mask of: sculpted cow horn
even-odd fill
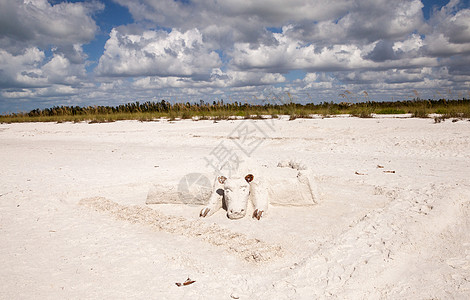
[[[245,176],[245,179],[249,184],[254,178],[255,177],[251,174],[249,174]]]
[[[226,180],[227,178],[225,176],[222,176],[218,177],[218,179],[219,183],[223,184]]]

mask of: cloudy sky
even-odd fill
[[[166,100],[198,102],[202,99],[209,102],[220,99],[255,103],[273,95],[284,97],[289,92],[299,103],[346,100],[338,96],[346,90],[351,92],[349,101],[365,100],[367,92],[371,100],[400,100],[414,98],[455,98],[470,97],[470,6],[468,1],[372,0],[117,0],[100,1],[0,0],[0,113],[23,111],[60,105],[116,105],[129,102]]]

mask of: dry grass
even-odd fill
[[[292,102],[290,98],[285,104],[274,104],[254,105],[243,103],[231,103],[225,104],[221,102],[192,104],[188,103],[184,104],[180,103],[173,104],[163,101],[159,102],[131,103],[114,107],[103,106],[83,107],[57,107],[41,110],[37,109],[27,113],[20,113],[0,116],[0,123],[27,122],[78,122],[101,123],[123,120],[156,121],[162,118],[173,120],[185,119],[202,120],[226,120],[237,117],[248,119],[262,119],[264,115],[276,118],[281,115],[287,115],[291,121],[300,118],[309,118],[313,115],[320,115],[324,117],[329,117],[341,114],[348,114],[352,116],[363,118],[369,118],[376,114],[402,114],[409,113],[412,117],[427,118],[431,114],[439,114],[441,119],[454,118],[458,119],[470,118],[470,100],[425,100],[382,102],[361,102],[353,103],[345,102],[337,103],[301,104]],[[350,94],[346,93],[344,97],[348,98]]]

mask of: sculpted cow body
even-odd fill
[[[268,209],[269,204],[292,205],[308,205],[315,204],[318,198],[316,190],[316,185],[310,172],[297,164],[295,164],[291,163],[280,163],[276,169],[270,169],[263,172],[258,167],[258,172],[252,170],[244,176],[232,176],[228,178],[224,176],[217,176],[214,181],[213,188],[208,204],[200,212],[200,217],[209,217],[219,210],[225,203],[228,218],[233,219],[238,219],[242,218],[246,215],[249,202],[251,202],[254,210],[252,217],[259,220],[265,214]]]

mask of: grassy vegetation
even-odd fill
[[[366,118],[373,117],[374,114],[409,114],[413,117],[425,118],[432,114],[439,114],[439,120],[444,120],[448,118],[458,119],[465,118],[470,118],[470,100],[466,99],[458,100],[423,100],[384,102],[376,102],[370,101],[359,103],[340,102],[342,103],[325,102],[318,104],[303,104],[293,103],[291,99],[284,104],[274,104],[254,105],[236,102],[232,103],[215,102],[211,104],[201,101],[197,103],[180,103],[172,104],[164,100],[159,102],[131,103],[114,107],[108,106],[99,106],[77,107],[63,106],[44,109],[36,109],[26,113],[17,113],[0,116],[0,123],[27,122],[79,122],[100,123],[124,120],[154,121],[164,117],[170,120],[183,119],[205,120],[203,119],[220,120],[233,118],[258,119],[268,117],[276,118],[281,115],[288,115],[290,120],[294,120],[298,118],[310,118],[314,115],[328,117],[340,114],[346,114],[357,117]]]

